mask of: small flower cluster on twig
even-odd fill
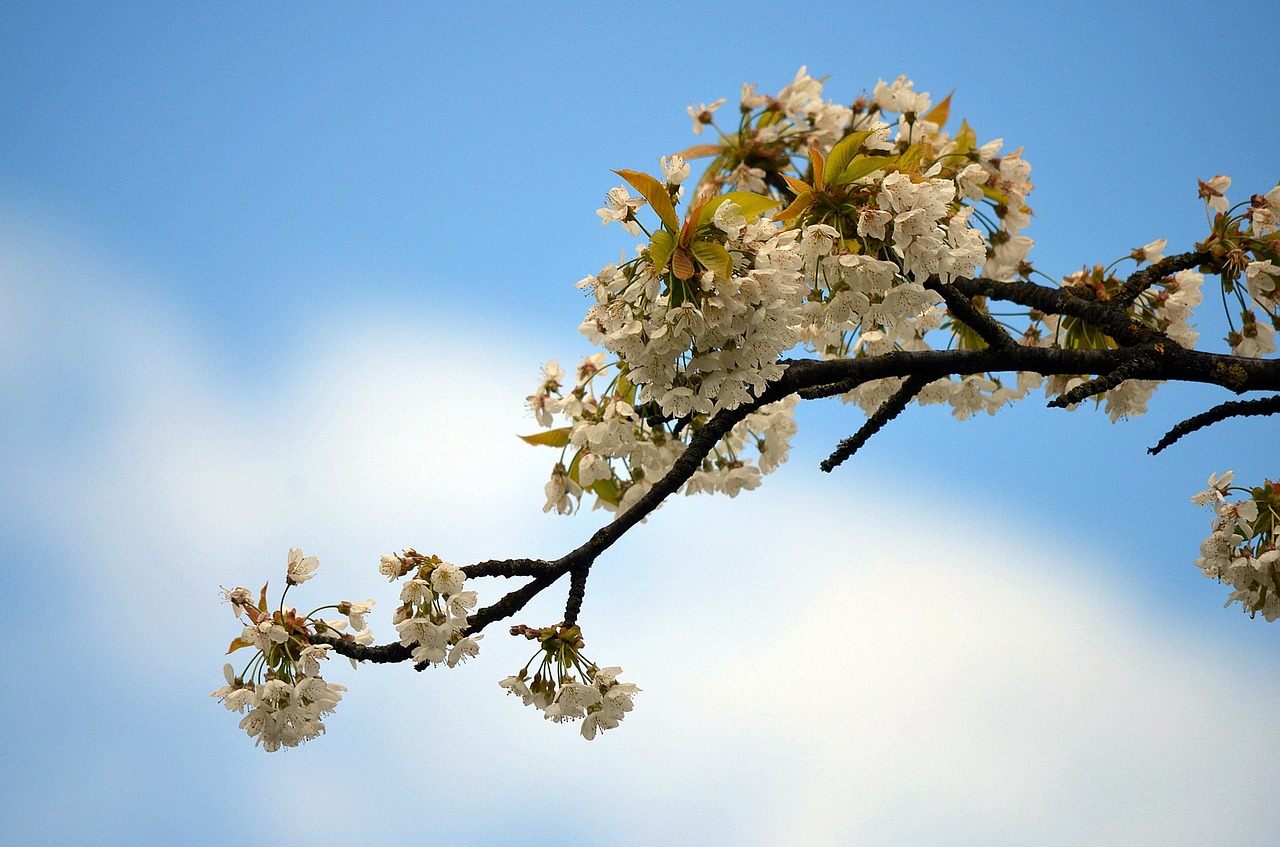
[[[542,710],[545,718],[560,723],[582,720],[581,735],[592,741],[598,732],[616,728],[627,712],[632,711],[634,694],[640,690],[635,684],[618,682],[620,667],[600,668],[581,655],[583,643],[579,627],[562,625],[537,629],[519,625],[511,628],[511,634],[538,641],[540,648],[519,672],[502,680],[499,685],[520,698],[524,704]],[[528,669],[536,661],[537,665],[531,676]]]

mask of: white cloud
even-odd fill
[[[621,666],[644,690],[623,727],[590,745],[501,694],[495,682],[523,662],[525,645],[492,630],[479,661],[452,673],[369,667],[341,679],[352,691],[330,723],[331,736],[283,757],[265,757],[225,727],[235,721],[201,697],[218,682],[219,645],[235,634],[230,614],[216,603],[215,585],[278,580],[289,545],[321,554],[322,568],[307,597],[379,597],[383,638],[390,590],[374,571],[378,553],[413,544],[461,562],[506,555],[554,555],[584,536],[599,515],[560,522],[537,511],[549,456],[512,437],[533,427],[519,404],[539,363],[519,348],[477,355],[475,341],[495,331],[410,317],[421,333],[388,335],[388,315],[352,312],[306,328],[291,364],[249,385],[202,350],[189,320],[129,295],[116,271],[11,245],[0,259],[18,284],[7,291],[8,336],[1,385],[32,405],[83,390],[94,412],[71,428],[25,418],[6,424],[7,457],[32,485],[9,506],[62,547],[81,598],[146,621],[94,659],[123,666],[125,678],[193,692],[189,717],[216,746],[193,753],[202,768],[329,783],[323,805],[365,815],[371,839],[397,832],[406,762],[419,762],[427,784],[447,773],[458,806],[432,812],[484,844],[513,817],[531,822],[526,844],[576,832],[611,843],[1144,844],[1253,843],[1279,821],[1264,792],[1277,781],[1277,743],[1266,722],[1275,682],[1163,619],[1135,616],[1123,599],[1136,586],[1082,582],[1048,540],[996,536],[974,527],[977,505],[942,491],[906,509],[907,486],[885,481],[875,497],[800,473],[731,502],[680,498],[618,546],[593,573],[584,620],[590,657]],[[288,809],[299,832],[324,833],[313,804]],[[544,624],[557,614],[557,595],[519,619]],[[84,639],[100,634],[87,618],[76,619]],[[355,771],[354,795],[333,787]],[[170,785],[161,760],[151,784]],[[558,790],[573,799],[543,805]]]

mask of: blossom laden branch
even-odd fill
[[[632,258],[608,265],[578,283],[593,299],[579,330],[604,350],[585,357],[571,375],[550,361],[527,405],[543,431],[522,437],[528,444],[560,451],[545,487],[545,512],[574,513],[588,497],[614,517],[559,559],[502,558],[460,567],[411,549],[381,558],[378,569],[402,590],[393,618],[400,640],[376,647],[364,620],[373,604],[345,601],[302,615],[281,600],[275,611],[240,587],[227,594],[245,627],[231,649],[256,648],[249,665],[215,693],[229,709],[249,713],[240,726],[271,750],[316,737],[345,689],[319,679],[319,662],[331,652],[359,661],[454,667],[476,656],[486,627],[520,613],[535,596],[570,575],[562,622],[511,630],[539,644],[533,659],[500,685],[556,722],[579,721],[585,738],[618,726],[638,688],[618,681],[619,670],[585,660],[579,620],[591,568],[610,547],[677,492],[738,495],[786,462],[798,402],[837,396],[867,412],[867,421],[821,465],[828,472],[912,404],[948,403],[957,419],[998,410],[1043,386],[1052,406],[1073,406],[1092,396],[1116,420],[1141,414],[1161,380],[1217,385],[1231,391],[1280,390],[1280,361],[1268,358],[1280,320],[1280,187],[1231,207],[1225,175],[1199,182],[1211,233],[1192,250],[1166,257],[1163,237],[1109,264],[1085,265],[1053,286],[1032,282],[1030,220],[1031,167],[1020,148],[1004,153],[1001,140],[983,141],[967,122],[948,129],[952,97],[935,103],[903,76],[846,106],[823,99],[823,85],[804,70],[774,96],[744,85],[737,128],[716,123],[721,100],[689,109],[696,134],[713,126],[720,139],[659,160],[661,177],[623,168],[614,172],[628,184],[610,189],[598,218],[644,240]],[[1231,582],[1247,611],[1279,616],[1275,542],[1280,489],[1269,481],[1246,501],[1228,503],[1230,474],[1209,479],[1216,522],[1198,563],[1207,575]],[[1192,316],[1208,273],[1241,309],[1228,337],[1231,355],[1198,351]],[[1190,431],[1235,414],[1273,414],[1272,399],[1219,407],[1176,426],[1153,453]],[[465,581],[483,578],[528,580],[485,607]],[[311,580],[319,562],[291,550],[284,593]],[[712,160],[695,184],[686,157]],[[1140,266],[1123,281],[1112,269],[1130,259]],[[331,607],[342,617],[327,622],[316,614]]]

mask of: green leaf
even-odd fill
[[[615,170],[614,173],[620,176],[635,188],[649,203],[664,225],[673,232],[679,230],[679,221],[666,186],[652,176],[644,173],[627,170]]]
[[[905,173],[917,172],[925,151],[925,146],[923,142],[918,142],[913,144],[905,151],[897,157],[893,167]]]
[[[229,649],[227,650],[227,654],[233,653],[235,651],[244,647],[249,647],[253,646],[251,642],[244,641],[238,637],[231,641]]]
[[[969,153],[976,145],[976,134],[966,121],[962,119],[962,123],[954,138],[955,152],[960,153]]]
[[[635,387],[628,379],[625,372],[620,372],[626,365],[622,365],[615,384],[614,393],[629,404],[634,405],[635,395]]]
[[[580,449],[575,455],[567,471],[568,476],[575,484],[579,484],[579,465],[584,451]]]
[[[649,250],[649,257],[659,275],[664,272],[676,245],[675,236],[670,232],[661,228],[653,233]]]
[[[692,244],[692,253],[699,263],[705,268],[715,272],[717,276],[727,280],[732,277],[733,263],[732,258],[724,246],[716,242],[700,241]]]
[[[564,427],[556,429],[548,430],[529,436],[518,436],[530,445],[542,445],[556,447],[568,446],[571,427]]]
[[[812,191],[813,187],[802,180],[796,179],[783,173],[783,178],[793,193],[795,193],[797,196],[803,193]]]
[[[590,486],[588,490],[592,491],[600,499],[612,505],[617,506],[621,500],[621,494],[616,483],[613,479],[598,480]]]
[[[813,169],[815,186],[822,186],[826,184],[824,179],[825,167],[825,158],[817,144],[813,143],[810,147],[809,152],[810,163]]]
[[[703,226],[712,222],[716,210],[726,202],[733,202],[738,205],[744,217],[751,219],[780,204],[778,200],[762,195],[751,192],[741,191],[733,191],[715,197],[702,206],[699,212],[697,226]]]
[[[847,184],[858,180],[878,170],[884,169],[896,163],[897,157],[885,156],[858,156],[852,160],[842,173],[835,179],[831,180],[829,184]]]
[[[950,102],[955,91],[954,90],[950,93],[928,113],[924,116],[924,120],[935,123],[940,128],[947,122],[949,115]]]
[[[774,221],[788,221],[797,217],[814,202],[815,196],[812,191],[806,190],[799,194],[793,202],[785,209],[780,211],[774,215]]]
[[[719,155],[723,149],[721,145],[707,144],[696,144],[677,154],[686,160]]]
[[[984,183],[981,188],[985,197],[993,200],[1002,205],[1008,205],[1009,199],[1005,193],[989,185]]]
[[[864,141],[871,135],[871,130],[856,132],[846,136],[834,146],[827,157],[826,170],[828,177],[839,177],[858,153]],[[827,184],[831,184],[832,180],[828,179]]]
[[[757,127],[762,128],[777,123],[783,119],[784,115],[781,110],[769,110],[762,113],[757,120]]]
[[[260,612],[265,613],[268,611],[267,596],[268,583],[264,583],[260,593],[260,600],[258,606]]]

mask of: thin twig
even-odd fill
[[[1148,449],[1149,454],[1156,455],[1186,435],[1226,419],[1245,416],[1265,416],[1280,413],[1280,395],[1271,397],[1250,400],[1225,402],[1179,423],[1167,432],[1154,447]]]
[[[828,473],[848,459],[877,432],[904,410],[920,391],[932,380],[915,376],[907,378],[894,394],[877,409],[854,435],[843,440],[826,460],[820,464],[821,470]]]
[[[1147,356],[1139,356],[1127,362],[1122,363],[1111,372],[1085,382],[1068,392],[1048,402],[1049,408],[1064,408],[1079,403],[1088,398],[1112,389],[1128,379],[1141,378],[1142,373],[1154,368],[1154,362]]]
[[[1206,263],[1213,257],[1207,252],[1188,252],[1167,257],[1144,269],[1136,271],[1130,275],[1122,287],[1112,297],[1110,302],[1122,308],[1126,309],[1147,289],[1162,279],[1183,270],[1194,268]]]

